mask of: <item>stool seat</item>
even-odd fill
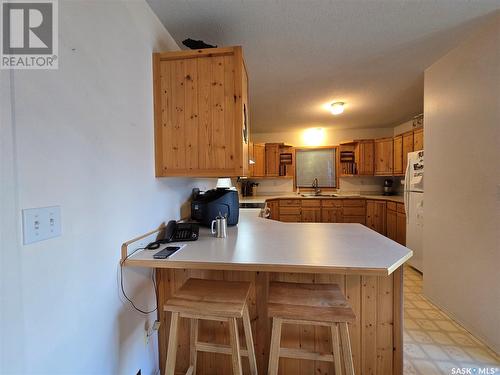
[[[197,359],[197,352],[206,352],[231,355],[231,362],[234,375],[242,375],[241,355],[248,356],[250,375],[257,375],[256,359],[252,335],[252,329],[247,302],[251,288],[251,282],[212,280],[190,278],[181,286],[165,304],[164,310],[171,312],[170,327],[166,361],[165,366],[165,375],[174,375],[176,370],[176,356],[178,346],[177,342],[179,333],[179,319],[186,318],[190,320],[190,354],[189,367],[186,374],[196,375]],[[198,341],[199,320],[225,321],[229,330],[230,346]],[[246,350],[240,349],[237,318],[242,318],[246,345]]]
[[[279,317],[284,319],[334,323],[339,322],[354,322],[356,317],[352,309],[337,284],[310,284],[279,282],[271,282],[269,289],[269,296],[268,311],[270,317]]]
[[[268,314],[273,320],[268,375],[278,375],[279,357],[308,360],[334,362],[335,375],[342,375],[344,370],[347,375],[354,375],[354,369],[348,329],[348,323],[355,321],[356,317],[346,298],[345,298],[338,285],[334,284],[315,284],[272,282],[269,287]],[[303,349],[281,347],[281,333],[283,324],[316,325],[329,327],[332,341],[332,352],[328,353],[315,352]]]
[[[244,310],[249,293],[251,284],[248,282],[240,282],[216,280],[208,280],[189,278],[186,282],[179,290],[175,292],[174,296],[168,300],[164,307],[164,311],[177,312],[184,314],[192,314],[231,318],[242,318]]]

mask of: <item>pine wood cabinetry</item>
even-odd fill
[[[374,175],[374,140],[363,140],[358,142],[357,149],[356,149],[358,157],[358,175]]]
[[[265,168],[266,170],[265,157],[265,145],[263,144],[253,144],[253,159],[250,159],[254,161],[253,167],[253,171],[252,176],[257,177],[263,177],[266,175]]]
[[[400,203],[391,202],[387,202],[387,212],[386,216],[387,228],[387,237],[401,244],[401,245],[405,245],[406,241],[406,218],[404,208],[404,204]]]
[[[419,151],[424,149],[424,138],[423,128],[421,128],[413,131],[413,151]]]
[[[321,204],[320,200],[315,200],[309,199],[311,200],[301,200],[301,222],[322,222],[321,211]]]
[[[295,199],[278,199],[268,200],[267,204],[271,211],[271,219],[287,222],[312,222],[335,223],[359,223],[365,225],[383,235],[403,245],[406,243],[406,220],[404,204],[391,201],[376,199],[316,199],[312,198],[304,199]]]
[[[380,139],[375,139],[374,142],[375,168],[374,175],[392,175],[393,171],[393,138],[382,138]]]
[[[396,175],[402,175],[404,170],[403,163],[403,139],[402,135],[398,135],[400,136],[395,136],[393,139],[393,174]]]
[[[366,205],[366,225],[370,228],[376,231],[381,234],[386,235],[386,202],[378,200],[367,200]]]
[[[279,159],[280,155],[279,148],[279,143],[265,143],[265,158],[266,172],[266,176],[279,176]]]
[[[249,170],[248,157],[249,112],[248,105],[248,81],[241,47],[222,48],[158,53],[153,53],[156,176],[188,176],[199,177],[242,176],[247,175]]]
[[[403,175],[405,173],[407,164],[408,157],[408,153],[413,151],[413,131],[409,131],[411,132],[404,133],[402,136],[402,164],[403,168],[402,173]]]

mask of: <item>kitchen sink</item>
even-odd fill
[[[303,197],[338,197],[338,195],[336,194],[327,194],[319,193],[321,194],[316,194],[310,193],[312,194],[299,194]]]

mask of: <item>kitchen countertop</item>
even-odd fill
[[[214,238],[207,228],[200,228],[200,235],[197,241],[191,242],[167,259],[155,260],[153,255],[167,245],[155,250],[140,250],[124,261],[124,265],[157,268],[174,268],[276,272],[335,273],[377,275],[389,275],[412,256],[411,250],[360,224],[342,223],[285,223],[258,217],[259,209],[240,210],[239,225],[228,228],[228,237],[224,239]]]
[[[400,195],[394,195],[390,196],[366,194],[345,194],[339,193],[337,197],[325,196],[310,196],[304,197],[299,194],[293,193],[287,193],[289,194],[261,195],[244,197],[240,197],[240,203],[263,203],[267,200],[274,199],[352,199],[361,198],[366,199],[385,200],[400,203],[404,203],[404,197]]]

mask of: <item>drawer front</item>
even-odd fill
[[[365,216],[345,216],[344,214],[343,221],[345,223],[359,223],[365,225],[366,221]]]
[[[321,205],[321,200],[319,199],[303,199],[302,202],[302,207],[320,207]]]
[[[338,199],[323,199],[321,202],[322,206],[325,207],[342,207],[342,200]]]
[[[301,215],[280,214],[279,219],[280,217],[280,221],[285,222],[301,222]]]
[[[288,206],[296,206],[300,207],[301,203],[301,200],[299,199],[281,199],[279,205],[281,206],[279,207]]]
[[[365,207],[348,207],[344,206],[343,210],[343,214],[346,216],[360,216],[365,215]]]
[[[387,209],[389,210],[396,211],[396,202],[393,202],[387,201]]]
[[[366,205],[366,201],[363,199],[344,199],[343,202],[343,206],[346,207],[353,207],[360,206],[364,207]]]
[[[403,203],[397,203],[397,212],[399,212],[404,214],[405,212],[405,208]]]
[[[283,215],[299,215],[300,217],[301,212],[301,208],[299,207],[292,207],[284,206],[286,207],[280,206],[279,210],[280,216]]]

